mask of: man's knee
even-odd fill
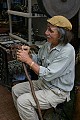
[[[15,84],[12,88],[12,92],[14,92],[16,88],[15,86],[16,86]]]
[[[28,96],[26,95],[25,97],[25,94],[22,95],[17,98],[17,106],[22,106],[27,107],[25,106],[30,106],[30,102]],[[26,96],[27,96],[27,97],[26,98]]]
[[[12,88],[12,95],[15,95],[17,98],[19,90],[17,86],[15,84]]]

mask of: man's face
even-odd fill
[[[54,26],[48,23],[47,28],[45,32],[46,38],[47,36],[47,41],[51,43],[52,44],[56,45],[60,42],[58,41],[60,37],[59,31],[58,33],[57,27]]]

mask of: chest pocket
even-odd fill
[[[42,60],[41,63],[42,61],[42,66],[46,67],[50,65],[54,60],[55,59],[59,56],[61,50],[59,51],[53,50],[48,54],[47,52],[46,55],[42,55]]]
[[[42,61],[42,66],[44,66],[45,62],[45,56],[42,56],[42,60],[41,63]]]
[[[49,65],[51,62],[48,58],[46,61],[46,67],[49,66]]]
[[[42,56],[42,65],[46,67],[52,62],[44,56]]]

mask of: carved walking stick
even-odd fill
[[[34,88],[33,83],[28,74],[27,69],[25,65],[25,63],[23,63],[24,70],[28,80],[29,80],[29,82],[31,90],[32,95],[36,104],[38,110],[39,118],[41,120],[43,120],[41,111],[38,99],[37,99]]]

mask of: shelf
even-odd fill
[[[31,14],[29,13],[18,12],[16,11],[8,10],[8,14],[20,16],[25,17],[31,17]]]
[[[40,18],[45,17],[47,16],[41,16],[38,14],[32,15],[32,13],[27,13],[14,11],[12,10],[8,10],[8,12],[7,10],[8,14],[20,16],[30,18],[42,17]]]
[[[32,19],[35,18],[43,18],[47,16],[45,16],[40,14],[40,15],[36,13],[35,12],[33,16],[33,14],[31,10],[32,10],[32,0],[28,0],[28,12],[27,13],[23,12],[22,12],[11,10],[11,0],[7,0],[8,8],[8,12],[7,10],[9,17],[10,30],[10,34],[9,35],[14,38],[17,39],[24,41],[26,40],[23,40],[23,38],[21,38],[15,35],[13,35],[12,30],[12,20],[11,15],[22,16],[20,17],[25,17],[25,22],[26,24],[26,19],[28,19],[28,26],[27,24],[28,28],[28,40],[31,45],[32,40],[31,42],[32,36],[32,32],[31,34],[32,28]],[[26,4],[26,0],[25,0],[25,4]],[[28,41],[26,41],[26,42],[27,42]]]

